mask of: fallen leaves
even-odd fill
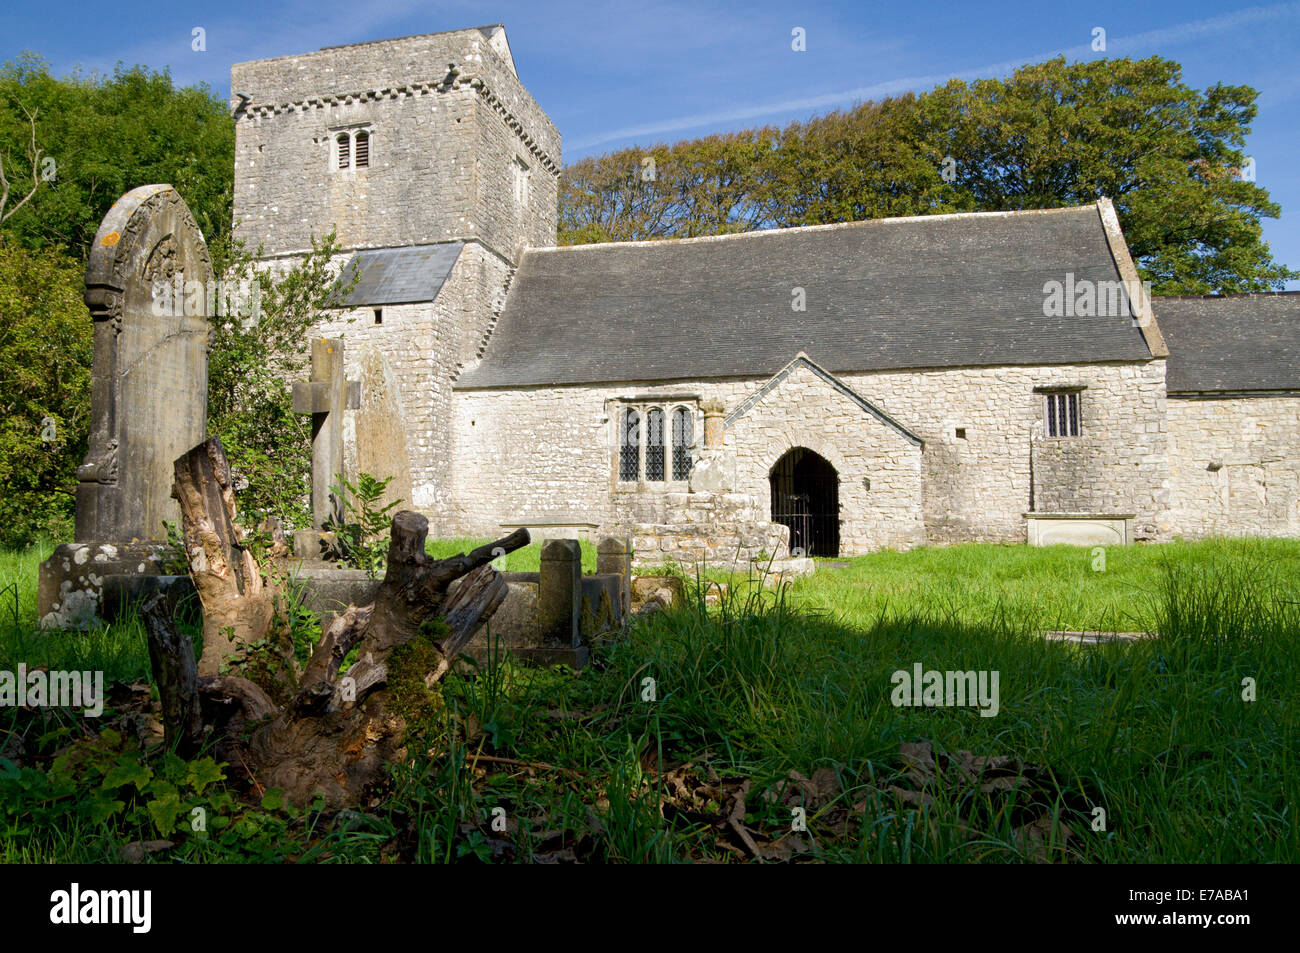
[[[1089,806],[1080,794],[1064,796],[1048,768],[1005,756],[978,756],[966,749],[951,753],[936,750],[930,742],[901,743],[899,750],[900,772],[894,783],[887,784],[882,791],[901,809],[925,812],[936,821],[947,805],[955,807],[952,829],[962,837],[995,839],[1009,822],[1011,826],[1011,845],[1026,854],[1031,861],[1042,863],[1071,858],[1070,842],[1079,836],[1061,817],[1065,815],[1083,816]],[[871,796],[856,803],[853,810],[863,815],[873,808]],[[868,796],[880,790],[867,785]],[[885,799],[876,797],[876,807]]]

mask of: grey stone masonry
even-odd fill
[[[204,439],[206,422],[208,305],[215,295],[208,249],[190,211],[178,193],[169,185],[148,185],[129,191],[112,206],[95,236],[86,271],[85,297],[95,329],[88,456],[78,470],[75,546],[60,546],[41,568],[37,610],[43,626],[87,628],[98,618],[103,579],[108,574],[156,574],[156,544],[165,539],[164,520],[179,520],[179,509],[170,496],[173,461]]]
[[[333,224],[345,249],[393,247],[461,239],[480,241],[511,262],[524,247],[555,243],[557,181],[561,163],[559,132],[516,77],[513,66],[479,29],[470,29],[324,49],[304,54],[237,64],[232,67],[232,107],[236,121],[235,210],[240,236],[269,255],[300,254]],[[339,136],[352,137],[361,130],[368,134],[367,164],[359,167],[354,153],[345,168],[339,168]]]
[[[629,538],[605,537],[599,541],[597,549],[597,574],[616,574],[622,577],[620,592],[621,611],[624,616],[630,612],[631,548]]]
[[[432,301],[399,300],[351,301],[313,329],[316,335],[346,338],[349,375],[362,382],[362,405],[344,418],[344,451],[348,470],[393,478],[384,502],[400,499],[429,517],[434,535],[453,533],[451,471],[456,454],[452,388],[464,365],[477,359],[491,335],[524,249],[556,242],[557,184],[561,161],[559,132],[520,82],[500,25],[337,47],[232,66],[232,110],[236,120],[235,209],[239,237],[261,247],[269,269],[287,268],[309,248],[311,239],[336,228],[344,262],[355,252],[402,248],[438,261],[439,275]],[[378,261],[411,256],[375,252]]]

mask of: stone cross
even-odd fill
[[[315,338],[312,343],[311,361],[312,375],[310,381],[294,383],[292,394],[293,412],[312,415],[312,504],[313,524],[315,531],[324,531],[331,519],[342,522],[345,502],[334,494],[331,487],[337,475],[344,473],[343,411],[360,407],[360,383],[346,380],[344,376],[344,343],[342,338]]]
[[[179,194],[169,185],[146,185],[127,192],[113,205],[101,223],[88,256],[84,298],[94,324],[90,430],[87,456],[77,471],[75,544],[59,546],[40,570],[37,610],[44,626],[85,629],[98,618],[104,578],[112,574],[157,575],[157,546],[165,539],[164,520],[179,521],[179,508],[171,496],[174,461],[206,438],[208,306],[215,289],[208,250],[194,218]]]

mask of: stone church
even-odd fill
[[[504,29],[498,25],[338,47],[233,66],[236,231],[274,267],[299,259],[315,237],[337,227],[345,273],[359,275],[350,297],[318,333],[344,337],[348,376],[361,384],[361,403],[344,421],[349,470],[395,477],[391,491],[430,518],[432,535],[489,537],[521,525],[545,535],[631,534],[640,553],[713,557],[731,537],[752,553],[795,545],[816,556],[967,540],[1114,543],[1213,535],[1300,535],[1300,293],[1150,299],[1138,292],[1138,276],[1110,201],[1068,209],[901,218],[690,239],[555,247],[561,135],[519,80]]]

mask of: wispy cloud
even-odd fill
[[[958,72],[902,77],[852,89],[804,96],[704,113],[698,113],[604,131],[566,143],[569,148],[579,150],[614,141],[660,136],[708,126],[728,124],[750,119],[833,107],[908,91],[928,89],[954,78],[967,80],[1007,74],[1028,63],[1039,62],[1063,55],[1070,60],[1094,55],[1089,42],[1078,45],[989,64]],[[1167,48],[1283,18],[1300,16],[1300,2],[1251,7],[1223,15],[1117,38],[1107,36],[1106,55],[1129,55],[1156,48]]]
[[[131,65],[139,63],[159,67],[167,65],[176,81],[185,83],[211,79],[213,59],[220,61],[223,80],[212,85],[224,89],[230,63],[307,52],[324,45],[352,42],[368,37],[358,37],[357,7],[351,4],[295,3],[287,9],[272,11],[252,22],[245,16],[212,17],[214,10],[175,15],[171,22],[161,22],[144,34],[149,40],[126,48],[115,56],[84,59],[78,64],[84,72],[110,73],[119,61]],[[366,4],[364,22],[367,34],[383,39],[385,25],[401,22],[429,8],[428,0],[375,0]],[[203,27],[207,35],[207,51],[198,53],[190,49],[192,27]],[[193,25],[180,24],[188,18]]]

